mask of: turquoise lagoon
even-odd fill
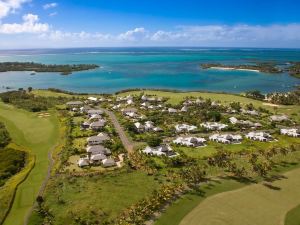
[[[282,92],[292,90],[296,85],[300,85],[300,79],[292,77],[285,73],[279,74],[271,74],[247,71],[240,71],[204,70],[199,67],[200,63],[213,63],[232,64],[253,63],[259,61],[274,61],[283,66],[292,61],[300,61],[300,50],[294,49],[251,49],[197,48],[82,48],[78,49],[56,49],[14,50],[0,51],[0,61],[31,61],[49,64],[69,64],[92,63],[97,64],[101,67],[95,70],[79,72],[74,73],[68,76],[63,76],[56,73],[38,73],[32,76],[30,72],[14,72],[0,73],[0,91],[5,91],[7,86],[14,89],[21,88],[26,88],[30,86],[34,88],[56,88],[75,92],[102,93],[111,93],[125,89],[138,88],[161,89],[173,89],[185,91],[193,91],[197,90],[238,93],[250,90],[259,90],[265,93],[277,91]]]

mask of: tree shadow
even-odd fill
[[[272,182],[285,179],[289,179],[285,176],[283,175],[278,174],[280,175],[273,175],[269,177],[266,177],[264,180],[268,182]]]
[[[281,190],[281,188],[273,185],[269,183],[263,183],[263,187],[264,186],[272,190],[279,191]]]

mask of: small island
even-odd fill
[[[276,65],[268,63],[263,63],[252,65],[247,64],[243,65],[224,65],[217,63],[209,63],[207,64],[201,64],[201,67],[204,69],[213,69],[232,70],[240,70],[257,72],[272,73],[279,73],[283,72],[281,68],[276,67]]]
[[[292,76],[300,79],[300,62],[292,62],[290,67],[288,68],[289,72],[290,75]]]
[[[1,63],[0,64],[0,72],[21,71],[28,71],[33,72],[32,75],[36,72],[57,72],[62,74],[60,75],[68,75],[73,73],[74,72],[89,70],[98,68],[99,66],[95,64],[76,64],[72,65],[68,64],[64,65],[49,64],[45,64],[30,62],[3,62]]]

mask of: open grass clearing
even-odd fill
[[[153,177],[139,171],[135,171],[127,172],[125,169],[121,171],[98,176],[89,177],[89,176],[73,178],[74,177],[59,177],[49,183],[45,196],[46,206],[50,209],[54,216],[53,224],[58,225],[73,224],[74,220],[74,216],[82,218],[86,221],[96,216],[91,215],[91,212],[95,212],[98,220],[102,221],[116,217],[121,211],[150,194],[154,190],[160,185]]]

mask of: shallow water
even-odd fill
[[[5,87],[18,88],[26,88],[30,86],[34,88],[55,88],[78,92],[103,93],[111,93],[119,90],[131,88],[151,88],[174,89],[187,91],[193,90],[221,91],[238,93],[250,90],[259,90],[265,93],[268,92],[279,91],[281,92],[291,90],[296,85],[300,85],[300,80],[292,77],[285,73],[279,74],[270,74],[247,71],[242,71],[202,70],[199,65],[202,63],[211,63],[234,64],[249,63],[257,61],[275,61],[282,64],[292,61],[300,61],[300,50],[270,49],[239,49],[175,48],[90,48],[86,49],[63,49],[41,50],[0,51],[0,61],[31,61],[50,64],[49,63],[61,64],[94,63],[100,65],[100,68],[90,71],[78,72],[68,76],[63,76],[56,73],[39,73],[33,76],[28,72],[14,72],[0,73],[0,91],[6,91]]]

